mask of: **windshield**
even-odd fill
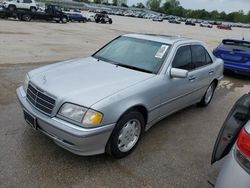
[[[94,54],[93,57],[110,63],[140,71],[152,73],[157,73],[163,63],[165,58],[168,53],[170,45],[158,42],[140,39],[122,36],[116,39]]]

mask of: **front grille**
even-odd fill
[[[38,109],[43,112],[47,114],[51,114],[53,109],[55,105],[55,99],[52,98],[47,95],[46,95],[30,84],[28,85],[27,94],[27,98],[30,103]]]

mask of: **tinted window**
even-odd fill
[[[180,47],[177,52],[173,61],[172,66],[174,68],[184,69],[187,70],[191,70],[191,53],[190,46],[182,46],[184,47]]]
[[[205,49],[206,57],[206,64],[210,64],[213,63],[213,62],[210,56],[206,50]]]
[[[202,46],[198,45],[193,45],[191,46],[192,54],[192,68],[195,69],[203,66],[207,64],[206,61],[206,57],[205,50]]]
[[[32,1],[30,0],[23,0],[23,3],[32,3]]]

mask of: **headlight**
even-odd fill
[[[26,75],[23,83],[23,87],[26,93],[27,93],[27,90],[30,79],[27,73]]]
[[[101,123],[103,116],[101,113],[95,111],[90,109],[88,110],[87,108],[73,104],[69,103],[65,103],[61,108],[58,114],[60,118],[60,116],[67,119],[77,122],[77,124],[83,127],[89,128],[95,126],[99,125]]]

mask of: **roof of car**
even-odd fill
[[[193,40],[185,37],[177,36],[162,35],[156,34],[124,34],[126,35],[122,35],[124,36],[136,38],[148,40],[164,43],[172,45],[173,44],[177,42],[184,41],[197,42],[201,42],[199,41]]]

